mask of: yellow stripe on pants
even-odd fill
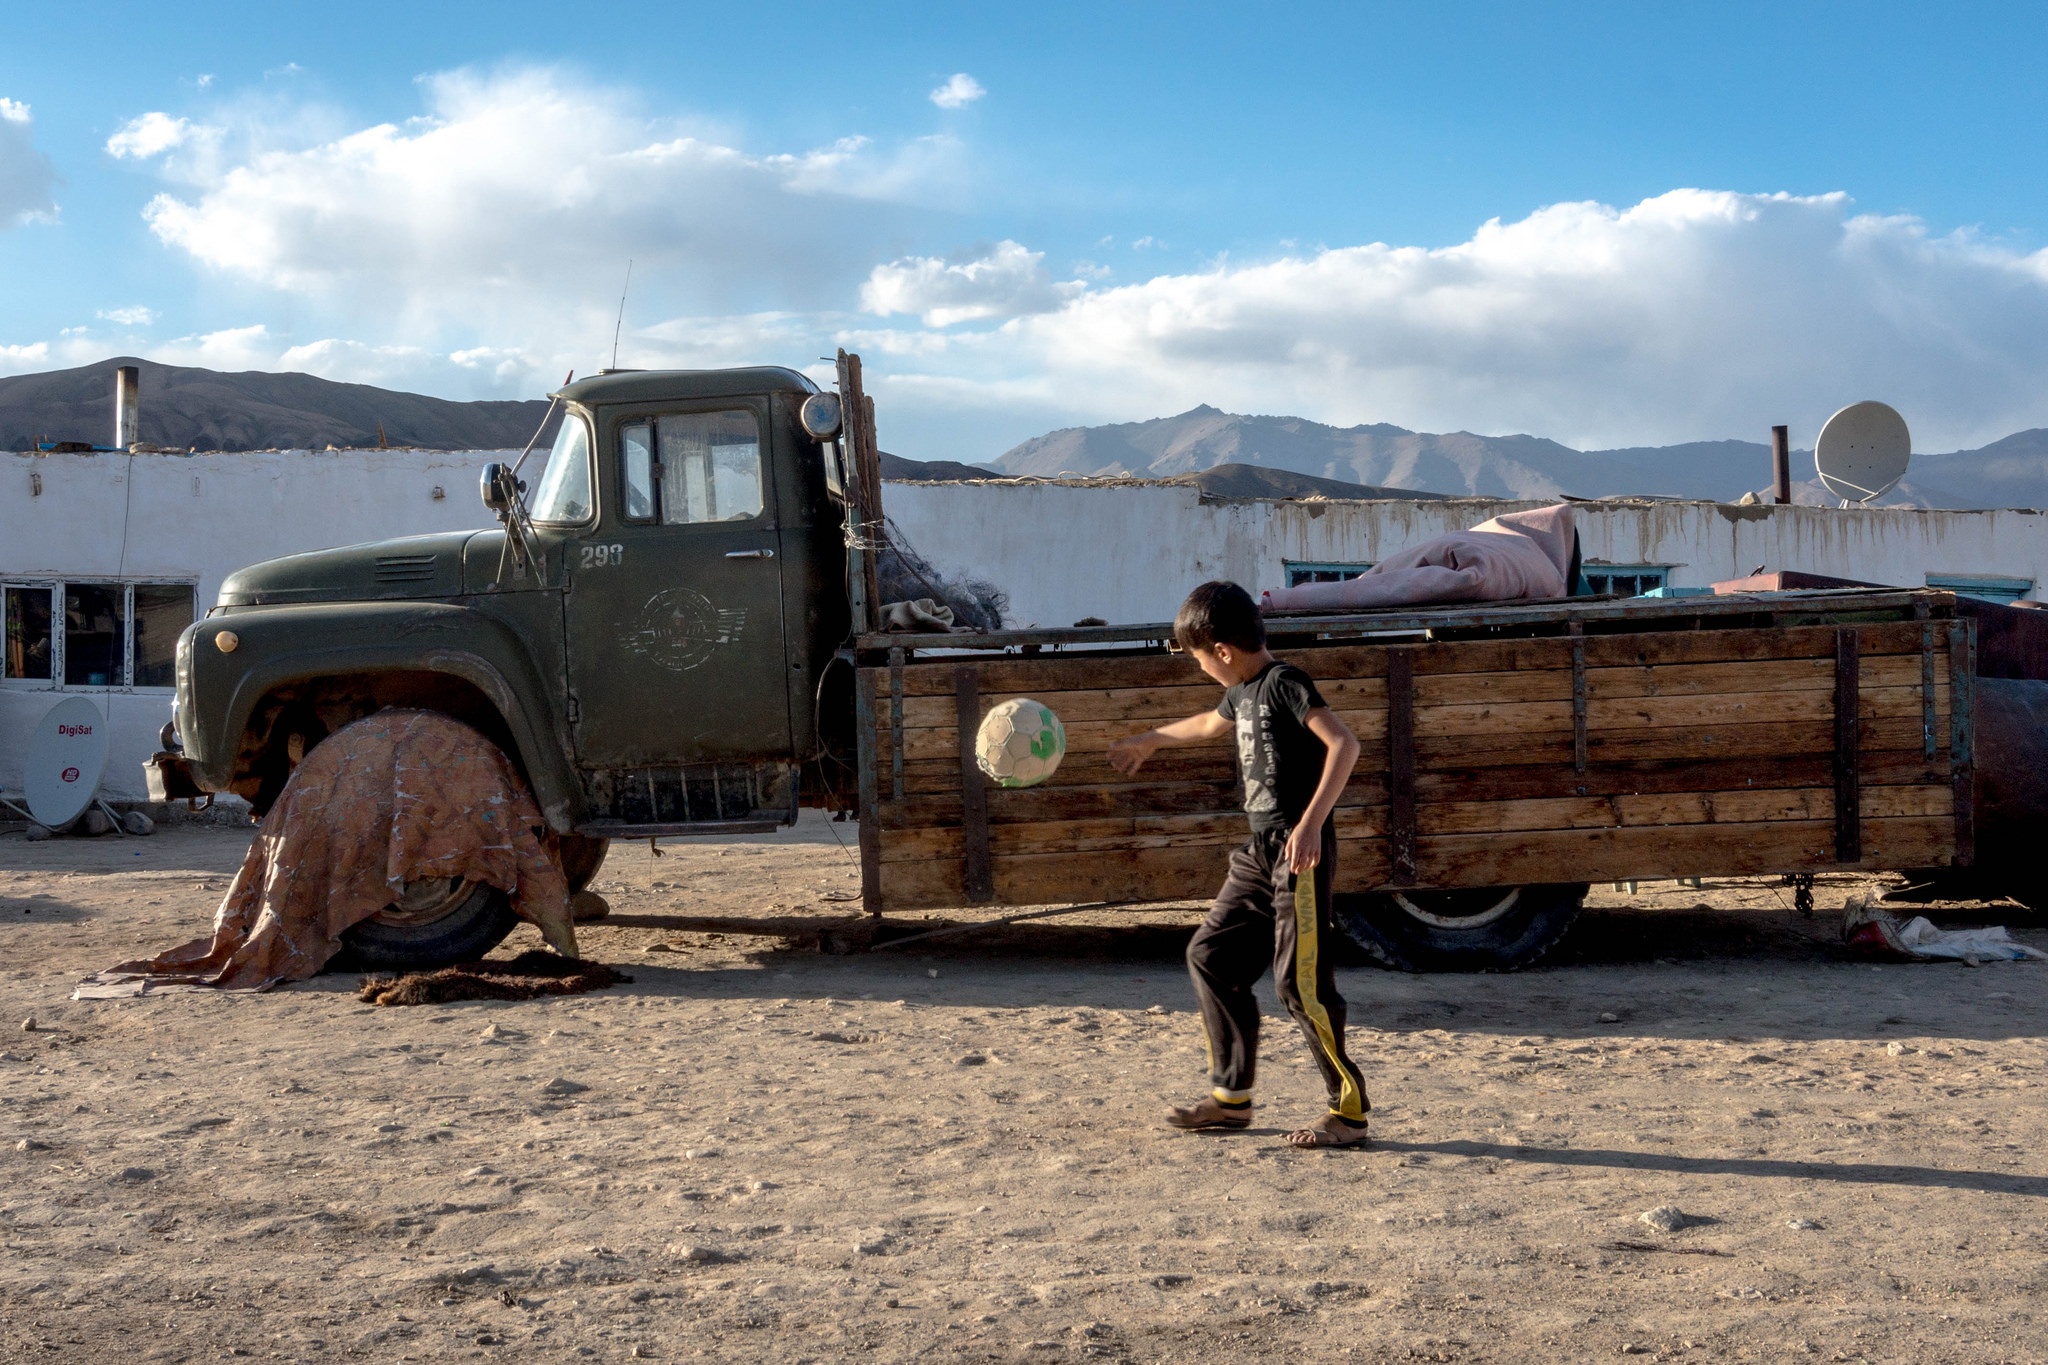
[[[1315,891],[1315,867],[1311,866],[1298,874],[1294,900],[1296,942],[1294,958],[1297,990],[1326,1056],[1341,1079],[1340,1098],[1333,1112],[1346,1119],[1360,1120],[1364,1119],[1363,1098],[1359,1084],[1347,1066],[1338,1047],[1329,1016],[1317,993],[1318,961],[1317,905]]]

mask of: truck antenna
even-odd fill
[[[623,314],[630,285],[633,262],[630,258],[622,291],[617,320],[615,326],[614,348],[612,355],[612,369],[617,367],[619,343],[622,330]]]

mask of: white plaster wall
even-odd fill
[[[1088,487],[1042,484],[889,484],[884,503],[903,535],[944,572],[972,572],[1007,590],[1016,622],[1057,627],[1091,615],[1117,622],[1170,620],[1187,589],[1208,578],[1232,579],[1255,590],[1283,583],[1282,560],[1374,561],[1442,532],[1467,527],[1505,511],[1540,505],[1482,500],[1358,502],[1203,502],[1197,489],[1174,486]],[[2022,577],[2048,581],[2048,517],[2025,511],[1970,512],[1659,502],[1577,505],[1583,557],[1589,562],[1672,564],[1671,584],[1696,587],[1745,574],[1760,565],[1908,586],[1923,585],[1928,571]]]
[[[331,452],[292,451],[185,455],[0,455],[0,579],[197,580],[200,610],[214,602],[224,576],[241,566],[287,554],[412,534],[494,525],[477,494],[481,466],[508,453],[391,450]],[[110,759],[101,792],[113,800],[144,797],[141,763],[156,747],[156,734],[170,713],[171,689],[60,688],[35,683],[0,682],[0,791],[19,794],[27,739],[49,708],[66,695],[91,694],[109,721]],[[544,456],[537,454],[522,474],[531,481]]]
[[[279,555],[419,533],[490,526],[475,489],[481,466],[508,453],[405,450],[136,456],[0,454],[0,579],[196,579],[202,610],[235,568]],[[1193,584],[1220,576],[1260,589],[1282,582],[1282,560],[1371,561],[1432,536],[1529,504],[1476,500],[1358,503],[1203,502],[1194,488],[976,484],[889,484],[884,501],[901,531],[945,572],[973,571],[1008,590],[1016,622],[1051,626],[1095,615],[1113,622],[1168,620]],[[1578,516],[1586,560],[1673,564],[1672,583],[1702,586],[1764,565],[1907,585],[1919,585],[1928,571],[2048,578],[2048,518],[2025,512],[1950,512],[1653,503],[1580,505]],[[119,800],[142,797],[141,765],[170,709],[170,689],[79,689],[0,683],[0,791],[19,793],[26,737],[59,697],[89,691],[109,720],[111,752],[104,793]],[[535,484],[544,458],[538,452],[524,473]]]

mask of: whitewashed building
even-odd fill
[[[1189,586],[1218,577],[1256,589],[1356,573],[1398,550],[1506,512],[1545,504],[1477,499],[1378,501],[1296,501],[1208,499],[1192,486],[1106,481],[889,484],[884,503],[901,533],[942,571],[969,570],[1005,588],[1017,623],[1059,627],[1090,615],[1114,622],[1169,620]],[[2048,518],[2031,511],[1948,511],[1722,504],[1665,500],[1609,500],[1575,505],[1586,577],[1598,591],[1701,588],[1764,568],[1796,570],[1901,586],[1941,586],[2007,601],[2037,597],[2048,576]]]
[[[242,565],[285,554],[403,535],[492,525],[476,494],[480,468],[509,452],[353,451],[214,454],[0,454],[0,594],[4,594],[5,642],[0,654],[0,792],[19,794],[27,737],[51,706],[66,695],[91,695],[109,720],[111,755],[102,792],[112,799],[142,798],[141,766],[171,708],[171,649],[184,626],[214,600],[223,577]],[[901,534],[946,573],[967,572],[1005,588],[1016,623],[1061,626],[1091,616],[1114,622],[1169,620],[1190,585],[1221,576],[1258,588],[1357,571],[1398,549],[1527,504],[1476,500],[1343,502],[1206,499],[1193,487],[1112,481],[889,484],[884,501]],[[1701,587],[1767,566],[1903,585],[1936,584],[2003,598],[2036,597],[2048,573],[2048,519],[2029,511],[1962,512],[1618,501],[1579,505],[1586,576],[1604,590]]]
[[[21,794],[25,749],[35,725],[59,698],[80,694],[92,696],[109,722],[110,755],[101,793],[111,799],[143,799],[142,761],[157,747],[157,733],[171,714],[173,649],[180,632],[215,599],[224,576],[240,566],[280,555],[400,535],[492,525],[477,496],[481,466],[507,453],[362,450],[318,452],[300,450],[225,454],[0,454],[0,587],[5,635],[0,650],[0,793]]]

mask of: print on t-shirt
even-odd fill
[[[1271,746],[1269,704],[1261,702],[1255,706],[1247,705],[1240,708],[1236,721],[1236,731],[1239,765],[1244,787],[1243,807],[1248,814],[1264,814],[1279,811],[1279,802],[1273,790],[1265,757]]]

